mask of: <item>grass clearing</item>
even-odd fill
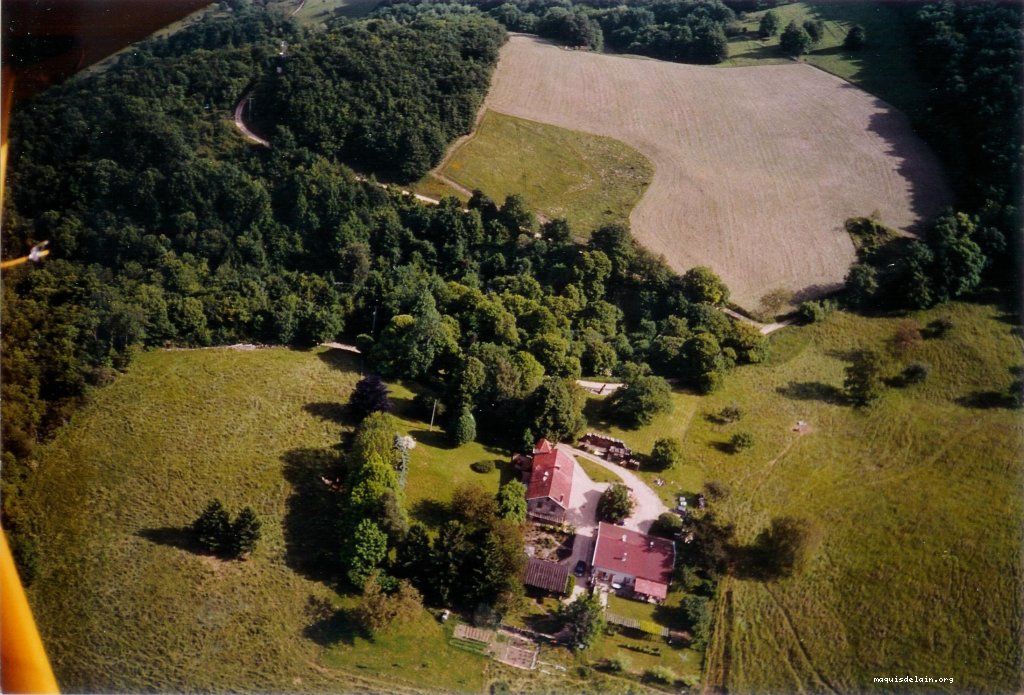
[[[470,190],[479,189],[498,202],[513,193],[521,194],[530,208],[549,218],[566,217],[576,235],[584,238],[601,225],[614,222],[625,223],[653,177],[653,167],[640,153],[620,141],[510,116],[489,109],[481,119],[473,136],[465,141],[446,161],[441,174]]]
[[[356,687],[387,692],[401,686],[470,691],[482,689],[489,666],[451,668],[471,657],[449,645],[446,629],[428,612],[373,641],[360,636],[345,619],[322,606],[344,611],[355,603],[306,569],[304,553],[317,551],[305,535],[315,520],[318,471],[335,456],[343,424],[341,407],[359,375],[354,358],[337,350],[296,351],[276,348],[244,352],[227,349],[151,352],[140,355],[127,374],[99,392],[37,455],[38,484],[25,499],[41,539],[40,577],[30,589],[30,599],[62,688],[75,691],[140,690],[338,690]],[[232,510],[251,504],[263,522],[263,539],[247,562],[224,562],[192,552],[184,528],[215,495]],[[472,444],[453,452],[433,442],[427,431],[412,454],[407,490],[412,503],[433,499],[432,510],[447,502],[457,480],[475,479],[496,490],[499,472],[484,476],[468,469],[470,461],[496,455]],[[402,421],[417,438],[427,426],[404,416]],[[394,389],[400,410],[410,393],[398,385]]]
[[[730,287],[736,304],[756,309],[765,293],[779,288],[795,292],[798,301],[839,287],[856,255],[843,225],[846,218],[876,214],[881,223],[907,232],[935,215],[952,199],[939,160],[913,132],[905,116],[849,82],[801,63],[725,69],[565,49],[531,36],[513,35],[504,47],[485,105],[488,109],[524,119],[619,140],[646,157],[655,168],[651,184],[628,216],[634,237],[680,272],[700,264],[712,267]],[[556,169],[529,167],[521,186],[538,186],[558,173]],[[518,156],[524,144],[511,137],[493,158]]]
[[[667,472],[640,472],[649,481],[659,475],[670,482],[659,490],[668,504],[678,491],[696,491],[703,480],[717,479],[730,487],[729,497],[710,506],[722,519],[736,525],[739,541],[748,542],[775,517],[787,515],[809,519],[824,531],[821,545],[803,574],[774,583],[731,579],[733,618],[709,659],[720,661],[724,648],[729,650],[728,690],[806,692],[833,688],[843,693],[871,688],[872,677],[898,669],[955,677],[951,692],[1016,689],[1021,666],[1018,638],[1022,612],[1019,560],[1022,508],[1020,494],[1024,433],[1018,411],[972,406],[980,394],[1004,391],[1012,380],[1009,368],[1021,363],[1021,339],[1013,334],[1013,319],[991,305],[952,304],[910,316],[922,324],[946,316],[956,325],[946,338],[925,340],[904,357],[893,359],[893,372],[909,360],[932,365],[927,382],[903,389],[890,388],[876,405],[863,412],[843,404],[840,390],[849,352],[868,346],[885,350],[902,318],[868,318],[837,312],[822,324],[782,331],[772,337],[773,355],[767,364],[732,371],[721,391],[704,398],[675,394],[676,410],[691,399],[696,403],[692,417],[662,416],[666,419],[634,432],[613,431],[633,446],[667,434],[682,439],[685,465]],[[728,454],[721,445],[736,431],[749,431],[756,441],[752,449],[739,454]],[[740,422],[723,426],[706,417],[733,403],[744,411]],[[808,421],[812,431],[801,436],[791,430],[798,419]]]
[[[591,480],[598,483],[622,483],[621,478],[598,464],[581,457],[575,457],[575,459],[580,466]]]
[[[762,41],[756,35],[760,19],[766,11],[749,13],[743,24],[748,34],[730,40],[729,58],[720,65],[734,67],[791,62],[779,49],[779,35],[791,20],[799,25],[809,18],[825,22],[825,30],[822,40],[802,61],[850,81],[914,117],[922,115],[926,95],[924,86],[915,69],[915,56],[907,39],[909,10],[896,3],[855,2],[796,2],[773,9],[780,21],[780,33]],[[864,26],[869,43],[862,51],[852,52],[843,49],[842,45],[849,28],[857,24]]]

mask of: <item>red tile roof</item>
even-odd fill
[[[556,449],[545,453],[538,453],[534,455],[530,479],[526,496],[527,500],[538,499],[548,497],[564,508],[569,507],[575,463],[574,459],[562,451]]]
[[[668,585],[652,581],[638,577],[635,581],[634,588],[634,592],[662,600],[667,598]]]
[[[670,584],[674,566],[675,554],[674,544],[668,540],[651,536],[603,522],[599,526],[592,565],[596,569],[631,575],[637,578],[666,585]]]
[[[541,438],[536,442],[533,453],[535,454],[542,453],[548,453],[552,451],[553,447],[550,441],[545,438]]]

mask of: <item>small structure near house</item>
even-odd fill
[[[621,589],[626,595],[640,600],[659,602],[665,600],[675,564],[675,545],[671,541],[600,522],[592,560],[593,576],[595,583]]]
[[[529,457],[524,456],[514,459],[514,463],[522,469],[524,481],[527,485],[527,516],[537,521],[560,524],[564,524],[570,500],[576,461],[562,450],[556,448],[547,439],[539,439]]]
[[[621,440],[597,433],[587,432],[580,440],[578,444],[579,448],[601,457],[611,462],[620,464],[628,468],[639,469],[639,461],[632,457],[632,450]]]
[[[568,566],[554,562],[531,557],[528,561],[523,574],[523,582],[527,585],[549,593],[561,596],[565,594],[569,570]]]

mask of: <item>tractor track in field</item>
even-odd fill
[[[796,628],[789,610],[785,606],[771,590],[766,584],[762,586],[776,607],[780,612],[788,629],[799,648],[800,652],[814,676],[829,692],[838,695],[841,691],[834,686],[816,665],[805,645],[802,638]]]

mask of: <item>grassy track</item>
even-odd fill
[[[549,218],[563,217],[568,220],[576,235],[584,237],[600,225],[611,222],[626,222],[633,207],[643,194],[653,175],[652,165],[639,153],[619,141],[487,111],[482,118],[475,135],[464,143],[449,159],[442,173],[467,189],[479,189],[499,202],[509,194],[520,193],[530,207]]]
[[[913,117],[920,115],[925,95],[925,88],[914,70],[914,56],[908,40],[907,10],[893,3],[855,1],[851,2],[801,2],[784,5],[773,10],[780,19],[780,32],[793,19],[799,24],[808,19],[820,19],[826,23],[823,40],[802,60],[845,79],[880,97]],[[764,12],[750,13],[744,24],[749,34],[731,40],[729,58],[723,66],[744,66],[786,62],[790,60],[779,50],[779,34],[763,41],[754,36]],[[847,52],[841,46],[849,28],[856,24],[864,25],[869,41],[868,47],[858,52]]]
[[[781,331],[773,339],[773,356],[767,365],[741,368],[730,376],[722,390],[707,399],[676,393],[674,411],[638,432],[610,430],[643,450],[655,436],[673,435],[684,441],[684,466],[669,472],[640,472],[649,479],[659,475],[671,481],[661,491],[667,502],[679,490],[695,491],[704,479],[719,479],[732,489],[729,498],[713,505],[720,517],[736,525],[740,541],[749,542],[773,517],[788,515],[810,519],[824,532],[820,547],[804,574],[771,584],[742,579],[731,582],[733,625],[718,628],[731,631],[727,687],[732,691],[853,691],[871,687],[871,677],[904,671],[956,678],[951,690],[1015,690],[1021,666],[1017,637],[1022,614],[1020,588],[1022,424],[1018,412],[969,405],[988,392],[1005,391],[1012,378],[1008,369],[1021,361],[1021,342],[1007,317],[994,307],[956,304],[916,315],[921,323],[946,315],[957,325],[947,338],[926,340],[900,361],[921,360],[933,368],[926,384],[891,390],[865,413],[841,404],[839,391],[849,351],[870,345],[884,350],[900,319],[870,319],[839,313],[821,325]],[[751,431],[757,444],[750,450],[733,456],[722,446],[735,431]],[[738,404],[745,414],[739,424],[719,425],[706,418],[728,404]],[[809,422],[813,430],[801,437],[790,430],[798,418]]]

